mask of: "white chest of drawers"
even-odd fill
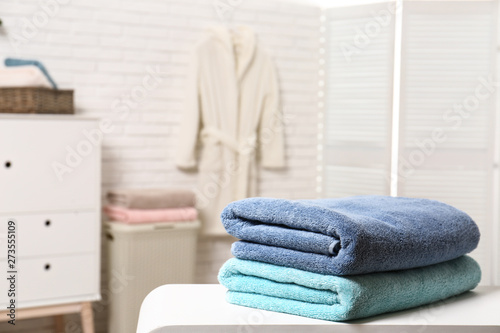
[[[16,308],[27,308],[69,303],[94,301],[100,299],[100,160],[99,121],[73,116],[30,115],[1,115],[0,120],[0,273],[0,308],[5,310],[8,300],[7,293],[8,285],[4,276],[7,271],[7,249],[6,238],[8,220],[16,223],[16,261],[17,279]]]

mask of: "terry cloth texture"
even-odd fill
[[[109,191],[107,195],[108,202],[112,205],[133,209],[157,209],[170,208],[193,207],[195,206],[195,195],[193,191],[185,189],[169,188],[171,189],[118,189]]]
[[[232,258],[224,264],[219,273],[219,282],[229,289],[226,295],[227,301],[231,303],[261,309],[292,314],[319,319],[335,321],[343,321],[411,308],[451,297],[472,289],[479,283],[481,276],[479,265],[470,257],[463,256],[456,259],[435,265],[407,270],[351,276],[341,276],[325,275],[259,262]]]
[[[265,262],[324,274],[349,275],[383,271],[400,270],[430,265],[457,258],[475,249],[480,238],[479,229],[473,220],[465,213],[449,205],[434,200],[383,196],[357,196],[338,199],[292,200],[265,198],[250,198],[234,202],[228,205],[221,214],[222,222],[228,233],[242,240],[233,244],[232,253],[236,258]]]
[[[22,66],[35,66],[39,68],[40,70],[45,76],[50,83],[52,87],[52,88],[57,89],[57,85],[48,72],[45,67],[42,63],[36,60],[29,60],[10,58],[6,58],[4,62],[5,66],[9,67]]]
[[[50,83],[45,76],[38,67],[34,66],[24,66],[20,67],[6,67],[0,68],[0,88],[25,87],[33,87],[48,88],[52,88]]]
[[[194,207],[158,209],[146,209],[142,210],[125,208],[113,206],[104,206],[103,210],[111,220],[127,223],[142,223],[165,222],[170,222],[193,221],[197,219],[197,211]]]

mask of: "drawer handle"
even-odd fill
[[[47,226],[47,227],[51,225],[51,221],[50,220],[46,220],[45,222],[45,226]]]
[[[47,272],[51,267],[51,265],[47,263],[47,265],[46,263],[44,267],[45,269]]]
[[[10,161],[6,161],[5,163],[5,167],[8,168],[10,168],[12,164]]]

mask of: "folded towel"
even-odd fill
[[[57,85],[48,72],[45,67],[42,63],[36,60],[29,60],[10,58],[6,58],[4,62],[5,66],[9,67],[24,66],[35,66],[39,68],[46,78],[49,81],[52,88],[57,89]]]
[[[10,67],[0,68],[0,88],[27,87],[52,88],[50,83],[38,67],[34,66],[25,66],[21,67]]]
[[[230,203],[221,214],[222,222],[228,233],[242,240],[234,243],[232,249],[233,255],[241,259],[255,260],[324,274],[345,275],[413,268],[429,265],[453,259],[472,251],[477,246],[479,239],[479,229],[472,219],[465,213],[446,204],[434,200],[379,196],[357,196],[337,199],[300,200],[296,201],[266,198],[250,198]]]
[[[115,221],[119,221],[127,223],[142,223],[165,222],[169,222],[192,221],[197,219],[197,212],[195,208],[191,207],[162,209],[152,209],[144,210],[130,209],[113,206],[105,206],[103,209],[108,216],[110,218]]]
[[[168,208],[191,207],[195,207],[195,195],[193,191],[185,189],[179,189],[174,188],[170,189],[119,189],[108,191],[107,198],[110,204],[123,207],[135,209],[153,209]]]
[[[425,267],[406,270],[349,276],[324,275],[260,262],[232,258],[224,264],[219,273],[219,282],[230,290],[226,294],[227,301],[233,304],[320,319],[335,321],[341,321],[372,316],[378,314],[411,308],[447,298],[475,288],[480,281],[481,273],[479,266],[473,259],[466,255],[453,260]]]

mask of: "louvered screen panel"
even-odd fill
[[[324,173],[323,186],[324,195],[330,197],[364,194],[390,194],[390,153],[393,86],[395,16],[393,15],[394,3],[381,3],[377,4],[331,9],[326,12],[326,74],[325,97]]]
[[[385,187],[385,170],[377,168],[373,168],[336,166],[328,166],[326,172],[329,176],[325,182],[325,197],[340,197],[357,195],[361,193],[367,193],[381,195],[387,194],[383,190]]]
[[[494,80],[496,40],[496,3],[487,1],[467,2],[435,1],[429,2],[405,1],[403,9],[402,53],[401,68],[400,142],[398,195],[402,196],[431,198],[449,203],[469,213],[480,226],[482,237],[479,248],[472,253],[483,269],[483,284],[493,283],[494,261],[499,259],[493,248],[493,188],[494,96],[491,85],[483,82]]]

